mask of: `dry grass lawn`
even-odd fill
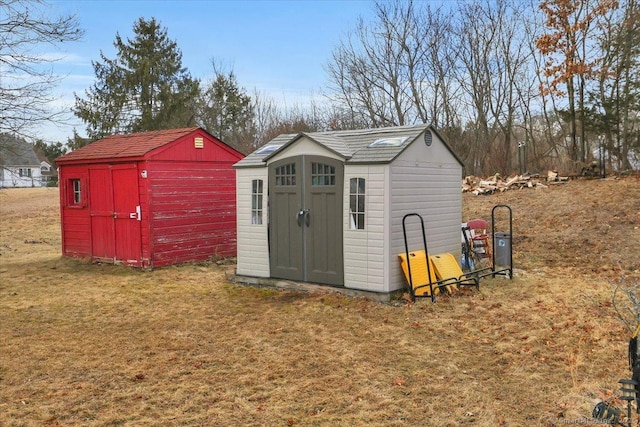
[[[303,293],[238,286],[225,281],[225,266],[209,263],[184,265],[147,271],[61,258],[57,189],[0,190],[0,424],[4,426],[459,426],[552,426],[589,418],[596,400],[613,396],[619,379],[629,376],[626,355],[629,333],[611,305],[612,287],[625,275],[629,284],[640,277],[640,178],[577,181],[543,190],[521,190],[486,197],[464,196],[464,218],[489,217],[492,205],[507,202],[514,210],[514,243],[517,277],[511,281],[501,278],[484,280],[479,290],[439,299],[435,305],[424,299],[412,304],[385,304],[328,293]]]

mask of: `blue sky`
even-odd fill
[[[54,72],[66,76],[55,90],[57,106],[69,109],[74,105],[73,92],[84,95],[84,90],[90,87],[95,77],[91,61],[99,59],[100,50],[109,58],[115,58],[116,54],[113,44],[117,32],[125,39],[133,37],[133,24],[139,18],[156,18],[168,31],[169,38],[176,41],[183,55],[183,64],[195,78],[205,80],[213,74],[211,63],[212,58],[235,72],[239,84],[251,94],[256,90],[288,106],[303,104],[313,97],[319,98],[319,92],[327,84],[325,68],[334,48],[357,23],[359,17],[367,18],[373,15],[373,4],[370,0],[228,1],[200,0],[114,0],[51,0],[51,12],[76,14],[85,33],[83,41],[61,45],[57,54],[63,58],[54,65]],[[45,141],[64,141],[71,136],[74,124],[81,136],[85,134],[84,125],[70,114],[69,125],[42,127],[40,135]]]

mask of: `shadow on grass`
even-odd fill
[[[33,260],[19,260],[3,261],[1,269],[3,273],[25,273],[40,272],[44,281],[48,276],[47,272],[63,273],[67,274],[88,273],[97,276],[132,276],[143,275],[149,271],[118,265],[92,262],[90,259],[75,259],[58,256],[54,256],[45,259]]]

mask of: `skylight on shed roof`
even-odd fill
[[[273,152],[280,148],[284,144],[271,144],[273,145],[268,145],[264,146],[256,151],[256,154],[268,154]]]
[[[371,148],[380,147],[398,147],[404,144],[404,142],[410,137],[406,136],[401,137],[381,138],[376,140],[367,146]]]

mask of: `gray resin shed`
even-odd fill
[[[336,131],[280,135],[236,164],[237,212],[237,275],[259,278],[271,278],[316,283],[378,293],[389,293],[404,287],[404,279],[397,255],[404,252],[402,221],[404,214],[416,212],[424,217],[430,253],[450,252],[460,259],[461,190],[462,162],[433,127],[424,125],[349,131]],[[423,249],[419,224],[409,231],[410,250]]]

